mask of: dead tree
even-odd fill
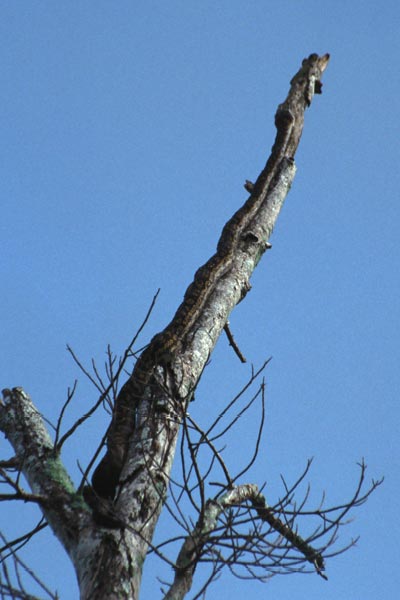
[[[364,463],[354,495],[340,506],[306,509],[307,489],[300,499],[294,498],[310,465],[292,486],[285,483],[284,494],[272,507],[268,505],[264,491],[254,483],[243,483],[243,478],[256,458],[264,420],[264,384],[260,378],[267,363],[253,373],[248,384],[207,427],[201,426],[188,415],[188,406],[220,333],[225,329],[238,356],[243,359],[229,331],[228,318],[231,311],[248,293],[251,274],[265,251],[270,248],[269,238],[296,171],[294,157],[302,134],[305,109],[310,106],[315,94],[321,94],[321,78],[330,57],[311,54],[292,80],[287,98],[278,108],[275,117],[277,133],[270,157],[254,184],[246,180],[247,201],[224,226],[215,254],[196,273],[171,323],[151,340],[137,359],[135,350],[136,336],[119,362],[109,349],[106,384],[96,368],[90,373],[76,360],[101,393],[98,401],[72,428],[63,433],[62,416],[74,393],[72,388],[62,411],[52,440],[42,417],[22,388],[4,389],[0,410],[0,426],[14,450],[16,456],[0,464],[1,483],[10,489],[0,499],[37,503],[43,515],[42,528],[47,523],[63,545],[75,568],[82,599],[137,599],[141,585],[142,567],[149,552],[171,564],[172,581],[163,584],[164,598],[181,599],[191,590],[196,567],[201,563],[209,567],[208,575],[194,597],[198,598],[223,567],[240,577],[263,580],[278,572],[297,572],[309,568],[325,578],[325,560],[346,548],[331,550],[338,531],[350,509],[361,504],[379,483],[374,481],[367,491],[362,491],[365,469]],[[91,459],[78,487],[74,486],[60,459],[62,445],[104,403],[112,408],[111,423],[99,446],[99,452],[106,442],[106,451],[89,482],[89,475],[98,453]],[[229,472],[219,442],[246,410],[255,405],[260,407],[259,427],[255,435],[255,446],[246,467],[237,473]],[[158,545],[153,544],[154,530],[163,508],[171,514],[178,533]],[[16,548],[35,531],[11,542],[4,542],[1,551],[21,569]],[[11,597],[29,597],[19,583],[7,576],[0,585]],[[171,470],[180,430],[180,480],[171,479]],[[318,522],[310,534],[301,536],[302,520],[311,516]],[[119,382],[131,357],[135,360],[133,370],[119,392]],[[205,496],[205,481],[213,482],[217,491],[211,499]],[[21,473],[32,491],[27,492],[21,487]],[[167,549],[173,545],[173,557]],[[246,401],[245,392],[252,394]],[[187,506],[193,511],[187,516]]]

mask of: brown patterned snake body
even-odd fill
[[[232,268],[239,244],[250,222],[257,214],[266,197],[271,184],[278,173],[283,159],[293,157],[300,138],[303,114],[293,114],[290,99],[300,90],[303,95],[303,110],[310,103],[313,91],[318,91],[316,86],[312,90],[310,99],[306,94],[310,92],[301,88],[304,83],[304,70],[310,67],[309,62],[303,61],[303,67],[291,82],[291,90],[286,101],[279,106],[275,119],[277,128],[276,139],[267,163],[257,180],[250,196],[245,203],[224,226],[216,252],[197,272],[172,320],[162,332],[155,335],[137,361],[132,374],[119,393],[114,410],[113,419],[108,432],[107,451],[94,473],[92,481],[95,492],[101,497],[113,498],[126,455],[129,439],[135,426],[135,416],[138,403],[143,396],[148,385],[154,382],[154,370],[156,365],[168,365],[182,348],[188,333],[192,331],[197,319],[221,278],[227,275]],[[315,83],[319,81],[319,76],[325,67],[321,64],[315,64]],[[315,55],[311,55],[307,61],[323,60]]]

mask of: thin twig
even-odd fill
[[[230,347],[231,346],[241,362],[246,364],[246,358],[244,357],[235,341],[229,325],[229,321],[227,321],[224,327],[225,335],[226,333],[229,343]]]
[[[86,420],[90,418],[103,402],[105,398],[113,387],[123,370],[127,360],[131,355],[132,349],[138,337],[145,326],[155,305],[160,290],[158,290],[154,296],[144,319],[124,353],[123,357],[116,373],[114,380],[110,382],[106,389],[103,390],[96,381],[78,360],[73,351],[68,345],[67,348],[70,353],[79,367],[93,384],[101,393],[101,395],[97,401],[89,411],[76,421],[72,427],[61,438],[57,446],[57,450],[59,451],[65,442]]]

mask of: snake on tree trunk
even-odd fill
[[[263,204],[273,181],[278,175],[283,160],[293,160],[302,132],[305,108],[310,105],[314,93],[321,93],[320,77],[328,64],[329,54],[320,57],[315,53],[304,59],[300,69],[291,81],[291,87],[285,102],[279,105],[275,118],[277,133],[270,157],[252,189],[249,197],[245,203],[224,226],[215,254],[198,270],[173,318],[163,331],[156,334],[138,359],[131,375],[121,389],[115,403],[112,420],[107,437],[107,451],[93,474],[92,483],[95,494],[103,498],[113,499],[126,456],[130,438],[135,427],[137,406],[146,393],[146,389],[154,379],[155,367],[167,364],[177,356],[219,281],[228,274],[233,266],[239,244],[245,235],[246,229]]]

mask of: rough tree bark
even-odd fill
[[[185,410],[206,364],[233,308],[246,296],[252,272],[269,245],[268,241],[296,171],[294,157],[302,134],[305,109],[310,106],[314,94],[321,92],[320,78],[328,63],[329,55],[319,56],[312,54],[293,78],[287,98],[278,108],[275,119],[277,135],[270,157],[254,185],[245,183],[250,195],[244,206],[225,225],[216,254],[198,272],[173,320],[164,331],[153,339],[117,398],[113,421],[108,436],[108,449],[96,472],[92,490],[87,490],[85,498],[74,487],[59,458],[58,448],[51,440],[41,417],[29,397],[22,389],[4,390],[0,410],[0,425],[14,449],[18,461],[44,516],[70,556],[76,570],[82,600],[138,599],[141,583],[142,569],[165,498],[179,430]],[[177,559],[176,578],[167,598],[182,598],[190,587],[195,562],[187,566],[188,541]],[[258,490],[234,488],[230,494],[247,493],[255,504]],[[206,513],[198,531],[205,535]],[[261,519],[266,509],[260,500],[258,510]],[[190,552],[197,543],[196,534],[191,537]],[[307,559],[318,563],[319,555]]]

